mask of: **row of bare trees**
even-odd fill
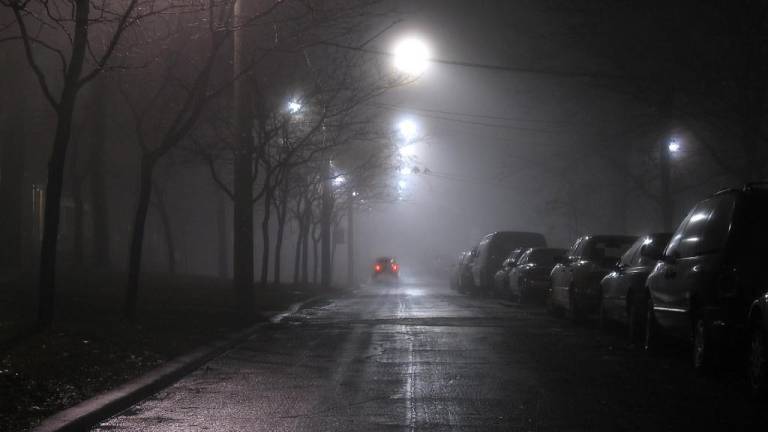
[[[183,1],[161,0],[74,0],[66,3],[37,0],[0,0],[3,12],[0,24],[0,48],[22,46],[28,75],[33,76],[55,119],[46,181],[45,212],[39,267],[39,325],[48,327],[54,318],[57,246],[62,195],[66,176],[71,177],[72,191],[81,228],[83,183],[87,177],[94,207],[93,218],[102,258],[108,260],[107,212],[104,196],[105,101],[109,101],[113,138],[135,147],[139,156],[138,191],[132,224],[123,312],[127,319],[136,319],[147,216],[153,203],[159,209],[169,240],[169,266],[175,262],[164,192],[156,179],[161,162],[171,153],[183,153],[207,168],[212,180],[233,203],[233,284],[243,316],[252,316],[255,305],[254,247],[261,247],[260,286],[268,284],[270,267],[279,284],[287,225],[297,226],[293,282],[309,282],[309,257],[311,244],[316,276],[319,262],[322,282],[330,284],[331,230],[345,206],[350,207],[387,196],[387,172],[392,166],[392,141],[378,111],[369,109],[368,102],[406,81],[390,69],[383,58],[339,46],[364,46],[371,38],[370,28],[386,29],[387,12],[377,0],[359,2],[296,0],[255,3],[231,0]],[[92,82],[98,83],[86,110],[78,97]],[[255,239],[254,215],[261,214],[261,239]],[[90,140],[76,138],[85,129]],[[269,238],[275,225],[276,239]]]

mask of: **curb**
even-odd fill
[[[74,406],[63,410],[45,419],[36,427],[32,428],[30,432],[62,432],[90,430],[96,423],[115,415],[144,399],[173,384],[190,373],[247,339],[258,330],[269,324],[279,323],[283,319],[301,309],[304,305],[324,297],[322,294],[303,301],[295,303],[285,311],[277,314],[265,322],[260,322],[240,331],[231,334],[219,340],[200,347],[189,353],[172,359],[145,374],[104,393],[97,395]]]

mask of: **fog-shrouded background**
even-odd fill
[[[362,2],[370,14],[330,11],[323,22],[307,21],[298,0],[277,8],[278,17],[248,35],[262,63],[248,74],[255,100],[267,101],[270,125],[286,122],[269,139],[279,141],[283,129],[299,143],[319,111],[317,99],[332,107],[326,86],[323,100],[312,86],[337,79],[358,89],[375,88],[376,97],[361,97],[347,117],[334,119],[340,129],[363,119],[368,126],[344,137],[329,120],[311,136],[318,147],[337,139],[343,146],[311,155],[293,173],[304,180],[322,171],[317,161],[338,160],[336,197],[333,257],[334,281],[344,281],[347,274],[347,200],[344,189],[359,187],[351,179],[364,177],[371,196],[354,195],[355,274],[363,281],[377,255],[397,256],[406,272],[429,273],[494,230],[542,231],[552,246],[567,247],[576,237],[587,233],[634,234],[673,229],[693,202],[719,189],[762,178],[766,171],[764,71],[768,68],[764,34],[765,9],[745,3],[652,2],[487,0],[483,1],[439,0]],[[121,272],[127,267],[138,199],[142,139],[158,148],[184,93],[154,93],[152,89],[188,89],[197,66],[204,60],[203,38],[139,34],[131,30],[118,45],[115,64],[151,65],[109,69],[79,90],[63,178],[57,266],[93,266],[96,262]],[[229,126],[217,114],[232,119],[231,87],[209,103],[181,141],[157,158],[143,244],[142,271],[173,272],[233,276],[233,241],[243,234],[233,227],[233,199],[220,186],[233,184],[232,154],[227,153]],[[0,111],[4,235],[15,239],[5,254],[3,267],[37,267],[43,228],[41,202],[48,179],[47,165],[57,119],[22,48],[10,1],[2,6],[2,103]],[[399,82],[371,70],[392,69],[390,54],[399,39],[410,36],[421,39],[429,48],[432,61],[420,77]],[[263,196],[253,198],[253,264],[256,281],[261,273],[265,236],[272,254],[278,233],[277,204],[266,209]],[[281,280],[293,281],[301,224],[290,213],[283,229]],[[56,98],[63,87],[56,53],[39,46],[33,55]],[[228,41],[213,66],[212,91],[230,76],[232,43]],[[403,139],[397,128],[404,120],[416,127],[410,153],[402,155]],[[71,53],[61,34],[48,30],[41,35],[66,56]],[[302,99],[303,120],[285,117],[284,106],[293,98]],[[101,211],[91,203],[97,181],[107,199]],[[309,241],[309,279],[318,279],[312,269],[319,243]],[[258,160],[257,187],[274,161]],[[151,111],[140,134],[135,127],[136,112]],[[111,27],[106,24],[92,32],[93,39],[106,38]],[[283,36],[278,49],[267,51],[261,42],[275,43],[275,32]],[[108,235],[107,257],[96,245],[98,236]],[[273,256],[269,258],[267,279],[275,280]],[[163,81],[163,73],[177,69],[176,80]],[[94,157],[100,158],[97,178],[90,167]],[[366,164],[372,154],[379,158],[375,169]],[[102,235],[93,229],[96,220],[103,221]],[[737,30],[727,23],[735,20],[746,24]],[[169,106],[150,103],[155,94]],[[86,70],[92,70],[94,58],[86,57]],[[670,174],[669,183],[661,179],[665,166]],[[93,141],[104,143],[96,157]],[[141,45],[139,37],[151,38],[151,45]],[[149,29],[165,25],[153,20]]]

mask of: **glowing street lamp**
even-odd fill
[[[425,71],[428,66],[430,56],[429,49],[425,43],[421,40],[413,37],[409,37],[400,41],[395,45],[394,52],[394,64],[397,69],[406,74],[415,76],[419,76]]]
[[[338,176],[333,179],[333,183],[334,185],[339,186],[345,183],[346,181],[345,177],[343,176]]]
[[[301,103],[296,100],[292,100],[288,102],[288,112],[291,114],[295,114],[299,112],[302,108],[302,107]]]
[[[668,145],[668,149],[672,154],[677,153],[681,150],[681,146],[679,142],[675,139],[673,139]]]
[[[403,119],[398,124],[398,128],[400,135],[404,138],[406,142],[409,142],[416,138],[419,130],[418,126],[413,120],[409,119]]]

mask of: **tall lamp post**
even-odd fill
[[[673,208],[671,186],[671,163],[672,155],[677,154],[681,149],[680,143],[675,139],[670,140],[665,136],[660,141],[659,146],[660,168],[660,204],[661,208],[663,229],[668,232],[673,231]]]

